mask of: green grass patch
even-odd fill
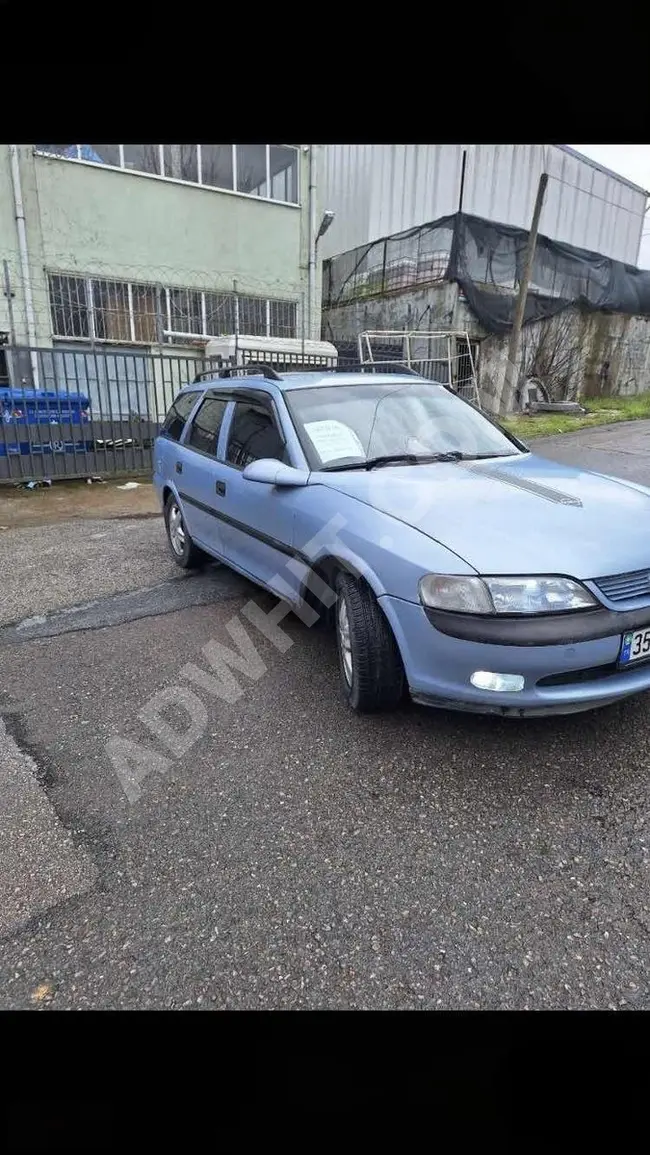
[[[582,399],[581,402],[588,411],[584,416],[575,416],[551,412],[534,415],[517,415],[501,419],[501,423],[509,430],[524,441],[537,437],[569,433],[585,428],[611,423],[641,419],[650,419],[650,392],[631,397],[610,397]]]

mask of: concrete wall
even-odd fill
[[[613,395],[632,395],[650,390],[650,318],[567,309],[558,316],[523,327],[518,366],[528,376],[539,373],[557,400]],[[508,336],[488,334],[479,324],[454,283],[445,283],[414,291],[408,290],[387,296],[358,301],[323,311],[323,337],[336,342],[349,342],[365,330],[400,329],[453,329],[467,331],[470,337],[480,343],[478,374],[482,405],[496,413],[507,360]]]
[[[406,291],[383,297],[374,297],[354,301],[323,311],[322,330],[323,339],[334,341],[348,341],[365,330],[400,329],[448,329],[454,327],[454,307],[458,294],[457,286],[449,281],[440,285]]]
[[[605,396],[630,396],[650,390],[650,318],[569,309],[556,317],[524,326],[519,358],[520,370],[523,363],[524,377],[539,376],[547,387],[553,400],[574,400]],[[507,354],[508,337],[492,336],[483,337],[480,346],[479,386],[487,401],[494,402],[504,376]]]
[[[33,145],[22,145],[19,150],[38,344],[50,344],[52,336],[45,270],[50,270],[200,289],[232,291],[234,278],[241,294],[297,300],[300,324],[301,303],[307,293],[308,247],[308,155],[299,148],[300,180],[300,206],[290,206],[146,175],[33,154]],[[14,291],[18,339],[26,341],[25,307],[14,213],[8,145],[0,145],[0,259],[8,259]],[[314,335],[318,336],[320,313],[320,278],[315,290]],[[0,297],[0,327],[8,330],[6,300]]]

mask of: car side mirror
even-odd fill
[[[250,481],[274,486],[291,487],[301,487],[307,485],[309,473],[285,464],[275,459],[259,459],[246,466],[243,472],[243,478]]]

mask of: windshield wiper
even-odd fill
[[[433,454],[418,455],[414,454],[397,454],[376,456],[363,461],[346,463],[341,465],[327,465],[322,467],[321,472],[334,472],[356,470],[362,470],[369,471],[376,467],[391,464],[402,464],[413,465],[442,462],[456,462],[510,456],[510,454],[494,453],[466,454],[460,451],[446,451]]]
[[[427,459],[415,454],[392,454],[390,455],[382,455],[369,458],[364,464],[365,470],[370,470],[376,467],[391,463],[402,464],[417,464],[419,461]]]
[[[459,451],[445,451],[443,452],[439,452],[426,458],[427,461],[436,462],[456,462],[464,459],[464,454]]]
[[[395,463],[414,464],[412,465],[442,462],[457,462],[467,460],[474,460],[485,457],[504,456],[500,454],[466,454],[457,450],[451,450],[428,454],[400,454],[379,456],[368,460],[364,463],[363,467],[368,470],[386,464]]]
[[[422,461],[429,461],[433,459],[429,456],[424,457],[413,454],[395,454],[393,455],[385,455],[373,457],[363,461],[347,463],[340,465],[328,465],[322,467],[322,471],[330,471],[334,472],[354,470],[370,470],[378,466],[394,463],[401,464],[417,464]]]

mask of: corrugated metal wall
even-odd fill
[[[529,228],[539,176],[545,170],[550,177],[539,229],[543,235],[632,264],[637,264],[646,200],[643,191],[557,145],[323,145],[321,181],[323,207],[336,211],[336,220],[320,244],[320,255],[325,258],[452,213],[458,209],[463,150],[467,153],[463,207],[465,212],[515,226]]]

